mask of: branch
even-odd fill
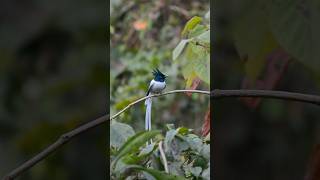
[[[123,109],[111,117],[110,120],[114,119],[132,106],[148,98],[153,97],[157,97],[175,93],[184,93],[188,92],[193,93],[197,93],[209,95],[214,99],[226,98],[231,97],[251,97],[270,98],[288,100],[298,101],[320,105],[320,96],[289,92],[283,91],[261,90],[249,90],[245,89],[241,90],[222,90],[216,89],[212,91],[211,90],[211,94],[209,91],[195,90],[176,90],[165,92],[161,94],[150,95],[139,99],[133,102],[128,105]]]
[[[12,171],[2,179],[6,180],[12,180],[14,179],[44,159],[59,148],[70,140],[74,137],[87,131],[106,122],[106,121],[111,120],[115,118],[132,106],[150,97],[155,97],[169,94],[186,92],[197,93],[210,94],[209,91],[191,90],[173,90],[175,91],[164,92],[166,93],[155,95],[150,95],[146,97],[141,98],[131,103],[126,107],[110,118],[110,116],[109,115],[105,115],[99,118],[89,122],[79,127],[60,136],[61,137],[41,152]]]
[[[132,106],[151,97],[157,97],[166,95],[176,93],[184,93],[188,92],[193,93],[198,93],[203,94],[210,95],[210,92],[209,91],[195,90],[172,90],[174,91],[170,91],[159,94],[155,94],[143,97],[131,103],[124,108],[120,111],[111,117],[110,120],[114,119],[115,118],[121,114]]]
[[[299,93],[295,93],[282,91],[258,90],[219,90],[217,89],[210,92],[209,91],[193,90],[176,90],[165,92],[161,94],[150,95],[146,97],[143,97],[131,103],[123,109],[114,115],[109,118],[109,115],[105,115],[99,118],[89,122],[71,131],[60,136],[60,138],[41,152],[12,171],[2,179],[7,180],[12,180],[20,175],[29,169],[55,151],[74,137],[87,131],[91,129],[117,117],[132,106],[148,98],[153,97],[157,97],[175,93],[183,93],[187,92],[194,93],[198,93],[202,94],[209,95],[214,99],[233,97],[257,97],[272,98],[297,101],[310,103],[320,105],[320,96],[303,94]]]
[[[7,180],[12,180],[20,175],[25,171],[29,169],[55,151],[70,140],[72,138],[95,127],[109,120],[109,115],[105,115],[101,117],[87,123],[71,131],[60,136],[56,141],[41,152],[12,171],[6,176],[2,179]]]
[[[216,89],[212,91],[211,92],[211,98],[215,99],[233,97],[252,97],[269,98],[298,101],[301,102],[309,103],[317,105],[320,105],[320,96],[314,95],[310,95],[306,94],[289,92],[283,91],[261,90],[245,90],[247,89],[239,90],[222,90]]]

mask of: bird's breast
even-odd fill
[[[166,87],[166,83],[165,82],[161,82],[152,80],[153,81],[152,84],[153,84],[152,89],[153,92],[160,92]]]

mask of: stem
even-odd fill
[[[169,173],[168,165],[166,157],[162,146],[163,145],[163,141],[160,141],[159,144],[159,149],[163,162],[166,174],[167,173]]]
[[[211,92],[211,98],[217,99],[221,98],[240,97],[248,97],[269,98],[273,98],[277,99],[290,100],[304,102],[313,104],[318,105],[320,105],[320,96],[307,94],[297,93],[282,91],[262,90],[222,90],[216,89],[212,91]]]

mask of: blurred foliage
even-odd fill
[[[167,129],[164,138],[159,131],[153,131],[134,133],[129,125],[113,121],[110,126],[111,132],[119,132],[115,134],[110,132],[110,145],[111,150],[110,167],[110,177],[113,179],[144,179],[142,178],[159,180],[166,179],[201,179],[206,180],[210,179],[210,137],[208,140],[209,135],[205,138],[201,138],[194,134],[192,129],[181,127],[175,129],[173,124],[167,125]],[[164,162],[159,149],[159,144],[162,140],[163,151],[167,160],[167,162],[169,173],[165,173],[164,166]],[[147,145],[145,144],[153,137],[153,142]],[[118,134],[121,134],[123,141],[119,141],[119,137]]]
[[[241,59],[245,60],[245,71],[247,76],[253,81],[257,80],[264,71],[267,61],[268,56],[278,49],[282,49],[286,51],[293,61],[300,64],[313,75],[313,79],[320,85],[320,76],[319,71],[320,63],[319,59],[320,53],[317,49],[320,47],[319,23],[317,23],[320,16],[319,2],[310,0],[305,1],[297,0],[286,1],[278,0],[273,1],[257,0],[244,0],[236,2],[232,0],[228,1],[217,0],[216,4],[217,10],[217,16],[223,15],[223,22],[224,34],[230,35],[237,51]],[[228,22],[226,25],[224,22]]]
[[[183,73],[184,65],[180,62],[176,63],[172,61],[172,52],[182,38],[186,38],[180,36],[187,22],[195,16],[203,17],[209,10],[209,0],[193,1],[188,1],[174,0],[169,2],[164,0],[150,1],[137,1],[120,0],[116,1],[111,1],[111,17],[110,21],[111,39],[111,58],[110,87],[111,95],[110,99],[111,105],[110,113],[114,114],[134,100],[145,95],[150,82],[153,78],[152,71],[155,67],[168,76],[166,90],[185,89],[187,81],[184,78]],[[172,123],[194,128],[198,134],[201,129],[201,125],[204,119],[205,111],[208,102],[208,98],[203,96],[194,94],[189,98],[182,95],[175,94],[155,99],[152,112],[154,128],[164,128],[164,123]],[[145,108],[142,102],[140,106],[135,106],[120,116],[119,121],[125,122],[133,126],[134,129],[141,130],[144,126],[144,116]],[[208,89],[209,85],[204,82],[197,88],[202,89]],[[207,26],[198,31],[203,31],[207,30]],[[205,34],[205,39],[209,34]]]
[[[173,51],[173,60],[180,59],[179,63],[182,64],[182,71],[183,75],[186,80],[186,87],[189,88],[191,87],[192,83],[197,77],[209,85],[210,85],[210,16],[207,15],[210,14],[210,10],[206,15],[206,20],[207,20],[205,25],[201,25],[202,18],[196,16],[189,20],[186,24],[181,34],[182,37],[184,37]]]
[[[216,0],[215,4],[213,25],[214,29],[214,58],[212,62],[214,88],[223,89],[271,89],[312,94],[319,94],[319,50],[320,46],[319,31],[319,2],[310,0],[292,0],[288,1],[276,0],[272,1],[262,0],[227,0]],[[247,101],[238,101],[234,99],[213,102],[214,108],[213,118],[220,121],[214,121],[215,137],[218,137],[215,146],[215,179],[303,179],[306,171],[306,166],[312,147],[320,141],[319,108],[308,104],[270,99],[263,99],[260,104],[251,99]]]
[[[47,0],[41,1],[32,0],[27,2],[9,1],[1,1],[0,10],[1,19],[0,28],[0,53],[1,57],[0,68],[0,177],[36,154],[52,143],[62,134],[76,127],[105,113],[107,100],[106,93],[106,82],[109,77],[106,76],[106,53],[104,36],[105,32],[105,1],[51,1]],[[99,150],[103,155],[105,140],[99,137],[99,131],[106,131],[99,128],[87,134],[80,140],[75,140],[21,176],[24,180],[51,179],[105,179],[103,175],[104,162],[99,155]]]

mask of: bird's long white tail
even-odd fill
[[[145,124],[145,129],[146,131],[150,131],[151,129],[151,112],[152,102],[152,98],[147,98],[149,99],[146,99],[145,103],[146,109]]]
[[[152,102],[152,98],[147,98],[149,99],[146,99],[145,103],[146,109],[145,124],[145,129],[146,131],[150,131],[151,129],[151,116]],[[147,141],[146,145],[148,146],[149,143]],[[150,142],[152,143],[152,139]]]

